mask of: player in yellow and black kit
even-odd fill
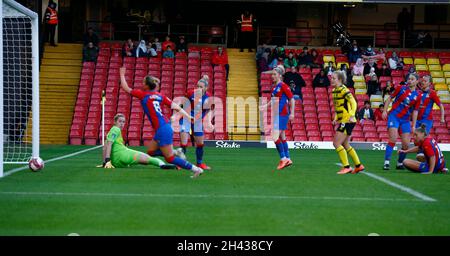
[[[364,166],[360,162],[359,158],[355,150],[350,146],[349,141],[352,131],[356,124],[356,120],[355,116],[357,108],[357,103],[350,91],[344,84],[346,83],[346,73],[343,71],[336,71],[332,74],[331,83],[334,88],[332,92],[335,109],[335,117],[332,125],[339,124],[334,139],[333,144],[339,157],[343,167],[337,174],[345,174],[350,173],[355,174],[364,170]],[[351,157],[355,165],[354,171],[350,166],[347,154]]]

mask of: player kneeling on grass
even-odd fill
[[[340,159],[343,167],[337,174],[345,174],[350,173],[355,174],[364,170],[364,166],[362,165],[356,152],[350,145],[349,141],[352,131],[356,124],[356,119],[355,117],[357,105],[356,101],[350,91],[345,85],[346,81],[346,75],[345,71],[336,71],[332,73],[331,83],[334,87],[332,94],[336,113],[332,125],[339,124],[334,139],[333,144]],[[355,165],[354,171],[350,166],[348,158],[349,154]]]
[[[148,165],[148,164],[160,167],[162,169],[173,169],[177,166],[169,164],[166,164],[161,160],[157,158],[153,158],[146,154],[141,152],[129,149],[124,145],[123,139],[121,133],[125,123],[125,118],[123,114],[117,114],[114,118],[114,126],[110,130],[107,135],[106,141],[103,150],[103,165],[98,166],[96,167],[111,168],[119,167],[117,168],[126,167],[138,164]]]
[[[445,166],[445,162],[444,157],[436,141],[432,138],[428,136],[426,126],[427,125],[423,124],[414,131],[414,142],[416,146],[407,150],[399,150],[398,153],[404,153],[402,154],[412,153],[416,153],[420,151],[424,152],[424,157],[420,157],[419,154],[417,158],[418,161],[410,159],[405,159],[402,164],[408,169],[414,172],[419,172],[424,174],[439,173],[448,173],[448,170]]]

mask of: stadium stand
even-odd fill
[[[110,44],[102,41],[99,46],[100,50],[97,62],[85,62],[83,66],[78,94],[70,134],[70,144],[78,144],[94,145],[100,142],[102,138],[101,121],[101,106],[102,94],[103,90],[106,96],[105,107],[105,132],[109,130],[113,124],[113,118],[118,112],[125,115],[127,122],[122,132],[123,138],[132,146],[144,145],[152,139],[153,133],[152,127],[148,124],[139,101],[132,98],[120,88],[119,80],[119,69],[122,65],[126,67],[126,79],[131,88],[140,88],[144,77],[148,74],[161,79],[161,93],[170,98],[183,97],[188,89],[194,88],[201,75],[207,74],[210,78],[209,93],[226,101],[226,88],[225,69],[220,66],[212,67],[211,60],[214,49],[207,47],[190,47],[188,53],[177,53],[174,59],[162,59],[160,53],[155,58],[139,58],[129,57],[121,58],[121,45],[116,43]],[[204,138],[222,140],[227,138],[225,131],[226,119],[213,121],[216,127],[222,126],[221,132],[206,133]],[[169,117],[172,113],[171,109],[163,107],[163,113]],[[179,145],[179,134],[174,133],[174,145]]]

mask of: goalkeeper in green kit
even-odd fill
[[[119,167],[117,168],[127,167],[138,164],[148,165],[148,164],[160,167],[162,169],[174,169],[177,167],[175,165],[167,164],[163,161],[157,158],[152,157],[147,154],[127,148],[124,143],[121,132],[125,124],[125,118],[123,114],[117,114],[114,118],[114,126],[110,130],[107,135],[105,144],[103,148],[103,164],[96,167],[111,168]]]

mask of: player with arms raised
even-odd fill
[[[364,166],[362,165],[356,152],[349,142],[352,131],[356,124],[356,120],[355,116],[357,108],[357,103],[350,91],[345,85],[346,81],[346,75],[345,71],[334,71],[331,78],[331,83],[334,87],[332,93],[335,110],[335,116],[332,125],[339,124],[338,128],[337,128],[333,144],[340,159],[343,168],[336,174],[346,174],[351,173],[355,174],[364,170]],[[349,164],[348,155],[350,155],[355,165],[355,169],[352,169]]]
[[[105,144],[103,150],[103,165],[97,166],[105,168],[126,167],[138,164],[148,165],[148,164],[160,167],[162,169],[174,169],[175,165],[166,164],[161,160],[157,158],[154,158],[144,153],[137,151],[129,149],[124,145],[124,141],[122,137],[121,131],[125,124],[125,118],[123,114],[117,114],[114,118],[114,126],[110,130],[107,135]]]
[[[173,130],[169,121],[163,114],[161,109],[161,105],[165,105],[181,113],[187,120],[192,120],[191,116],[183,110],[180,106],[158,92],[159,86],[159,79],[147,75],[144,79],[142,89],[131,89],[128,85],[125,78],[126,67],[120,68],[121,86],[124,91],[139,99],[146,115],[155,131],[153,139],[148,147],[148,153],[153,156],[158,154],[162,154],[168,163],[174,164],[184,169],[193,171],[194,173],[193,178],[198,177],[203,171],[202,169],[192,164],[181,158],[174,155],[173,144]]]
[[[186,153],[186,149],[192,126],[196,149],[196,156],[197,166],[205,170],[209,170],[212,169],[203,162],[204,146],[204,140],[203,119],[207,114],[209,110],[209,106],[208,102],[209,95],[207,90],[209,83],[209,78],[206,74],[197,82],[197,88],[188,91],[186,95],[189,101],[187,104],[190,104],[191,114],[194,118],[194,125],[190,122],[186,122],[184,119],[180,119],[181,133],[180,131],[181,145],[184,154]]]
[[[414,135],[414,141],[416,146],[407,150],[399,150],[398,153],[401,154],[416,153],[420,151],[424,152],[425,157],[422,160],[424,161],[418,161],[410,159],[406,159],[402,162],[406,168],[414,172],[419,172],[424,174],[439,173],[448,173],[448,170],[445,166],[445,162],[444,157],[436,141],[432,138],[427,136],[428,135],[426,125],[421,123],[421,126],[415,130]]]

